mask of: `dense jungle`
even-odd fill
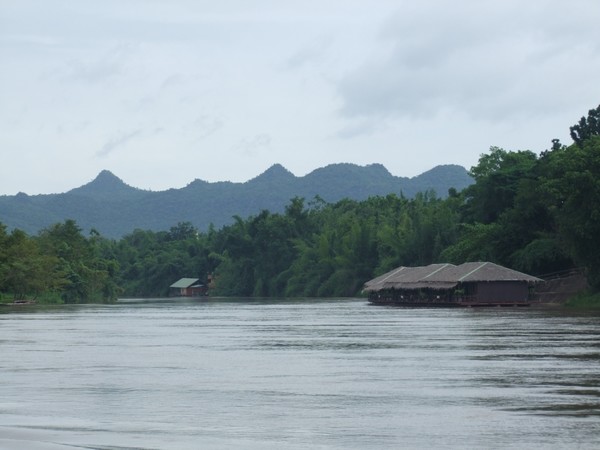
[[[344,200],[329,204],[317,196],[311,199],[291,198],[283,213],[262,212],[246,218],[236,216],[233,224],[201,232],[188,222],[176,223],[167,231],[134,230],[120,239],[105,238],[95,231],[86,236],[74,220],[67,220],[44,229],[34,236],[0,224],[0,290],[3,301],[28,300],[50,303],[110,302],[121,296],[166,296],[173,282],[182,277],[196,277],[208,283],[209,275],[214,281],[210,294],[215,296],[284,297],[325,297],[358,295],[365,281],[400,265],[424,265],[436,262],[490,261],[537,276],[577,267],[585,269],[592,294],[600,290],[600,114],[599,106],[570,128],[573,144],[566,146],[554,138],[549,149],[538,154],[528,150],[511,151],[492,146],[469,171],[475,182],[461,192],[453,189],[443,199],[432,192],[423,192],[410,199],[396,195],[372,197],[364,201]]]

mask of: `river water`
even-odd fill
[[[123,300],[114,305],[4,308],[0,314],[0,449],[283,449],[492,448],[592,448],[600,446],[600,315],[552,309],[407,309],[371,306],[365,300],[299,301]]]

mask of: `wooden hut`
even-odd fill
[[[198,278],[182,278],[170,286],[170,296],[190,297],[199,296],[203,296],[207,294],[207,287],[203,284],[202,284]]]
[[[400,267],[365,283],[363,290],[369,294],[369,300],[376,304],[390,304],[410,306],[526,306],[530,304],[532,288],[536,283],[542,282],[541,279],[488,262],[469,262],[457,266],[450,264],[436,264],[420,267]]]

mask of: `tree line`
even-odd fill
[[[109,301],[119,296],[164,296],[173,282],[182,277],[197,277],[206,282],[210,274],[217,281],[210,294],[228,296],[327,297],[356,295],[365,281],[400,265],[414,266],[440,262],[490,261],[535,275],[540,275],[576,267],[584,268],[593,290],[600,290],[600,117],[600,105],[570,129],[574,144],[567,146],[554,139],[550,148],[539,155],[527,150],[513,151],[492,147],[469,172],[475,183],[460,192],[451,189],[447,198],[438,198],[434,192],[424,192],[410,199],[393,194],[360,201],[344,200],[329,204],[318,197],[312,199],[292,198],[283,213],[262,212],[247,218],[235,217],[231,225],[202,232],[189,223],[179,223],[167,231],[154,232],[138,229],[118,240],[104,238],[95,232],[86,237],[74,221],[68,220],[30,236],[19,230],[8,231],[0,225],[0,292],[15,298],[35,298],[60,302]]]

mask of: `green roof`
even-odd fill
[[[171,285],[170,288],[187,288],[198,282],[200,280],[197,278],[181,278],[181,279]]]

